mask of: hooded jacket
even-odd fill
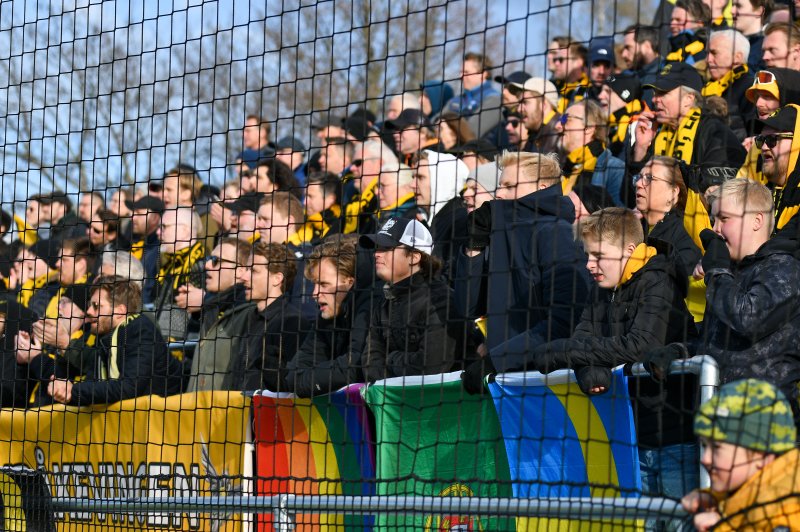
[[[732,265],[731,269],[714,269],[705,273],[707,302],[702,341],[702,352],[714,357],[719,365],[721,383],[747,378],[764,379],[777,385],[793,405],[797,420],[798,392],[796,384],[800,381],[800,355],[797,348],[797,339],[800,335],[800,261],[794,255],[798,242],[780,238],[773,238],[760,247],[757,252]]]
[[[426,81],[422,83],[420,87],[427,96],[431,104],[431,112],[428,116],[429,119],[440,114],[445,104],[453,98],[454,92],[450,85],[443,81],[436,80],[434,81]]]
[[[286,380],[289,390],[302,397],[330,393],[350,384],[365,381],[361,358],[361,354],[364,350],[372,315],[383,304],[383,289],[375,283],[374,257],[371,251],[358,249],[355,283],[343,302],[340,313],[331,320],[318,319],[316,325],[309,333],[299,350],[287,365],[287,373]]]
[[[648,350],[672,342],[680,342],[696,337],[695,325],[684,301],[687,289],[687,278],[677,272],[669,247],[650,240],[664,252],[656,254],[656,248],[641,243],[626,265],[624,275],[618,286],[613,289],[604,289],[595,285],[591,305],[587,306],[571,338],[556,340],[534,350],[531,356],[538,363],[541,356],[547,357],[547,370],[569,367],[600,366],[611,368],[621,364],[640,362]],[[693,441],[692,422],[694,387],[687,383],[691,380],[673,376],[663,385],[646,377],[631,380],[629,385],[633,402],[639,446],[653,447]]]
[[[468,257],[462,250],[456,259],[455,298],[457,308],[469,320],[486,316],[487,335],[486,340],[495,368],[501,372],[521,366],[530,347],[557,338],[568,337],[579,317],[589,291],[590,279],[585,266],[586,260],[582,247],[575,242],[573,233],[574,207],[571,200],[562,195],[560,183],[516,200],[494,200],[490,202],[492,226],[489,246],[476,256]]]
[[[777,234],[786,228],[800,210],[800,168],[798,164],[798,156],[800,152],[800,105],[789,103],[786,107],[796,108],[797,116],[791,144],[791,152],[789,156],[788,175],[785,185],[781,187],[769,182],[765,184],[772,190],[775,207],[775,227],[772,234]],[[792,233],[796,232],[796,223],[789,229]]]

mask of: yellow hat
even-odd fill
[[[747,89],[745,94],[747,99],[752,103],[755,103],[756,97],[756,91],[762,91],[766,92],[779,100],[780,98],[780,94],[779,89],[775,75],[771,72],[767,70],[762,70],[757,72],[752,86]]]

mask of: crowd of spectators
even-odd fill
[[[2,406],[83,405],[185,391],[266,389],[306,396],[327,393],[352,383],[461,370],[465,393],[483,393],[484,379],[498,372],[571,368],[585,394],[607,393],[613,366],[644,362],[652,377],[630,379],[645,493],[678,498],[697,487],[699,450],[692,428],[698,389],[692,376],[668,375],[671,362],[702,353],[716,358],[723,382],[756,377],[773,385],[789,400],[797,421],[800,360],[796,338],[800,323],[800,167],[800,32],[770,0],[735,0],[730,15],[698,0],[677,0],[665,35],[660,27],[632,26],[617,36],[580,44],[569,37],[553,37],[547,52],[549,79],[494,68],[487,56],[472,52],[463,55],[460,93],[444,81],[426,81],[418,88],[386,99],[383,121],[365,108],[312,124],[321,148],[311,151],[296,137],[272,139],[271,123],[248,115],[230,180],[218,189],[205,183],[193,167],[184,163],[136,188],[83,192],[75,213],[70,198],[60,190],[29,197],[24,219],[2,213],[2,285]]]

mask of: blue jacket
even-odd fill
[[[595,169],[591,180],[591,184],[605,188],[613,200],[615,205],[620,207],[624,206],[620,194],[622,183],[626,173],[625,163],[621,160],[613,156],[607,148],[598,158]]]
[[[491,202],[492,226],[490,245],[476,257],[468,257],[462,250],[457,258],[455,282],[455,304],[465,317],[473,319],[486,315],[487,335],[486,344],[490,351],[493,363],[499,372],[518,365],[527,339],[533,339],[535,345],[557,338],[569,337],[581,314],[591,285],[583,249],[573,238],[574,208],[570,200],[562,195],[560,184],[515,200],[495,200]],[[512,339],[521,345],[506,345]],[[515,338],[522,333],[527,333],[525,339]]]

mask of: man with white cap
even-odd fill
[[[558,141],[559,134],[554,128],[559,119],[559,114],[557,110],[559,99],[558,91],[553,83],[540,77],[533,77],[521,84],[511,84],[511,86],[523,93],[518,109],[530,134],[523,151],[546,153],[555,153],[559,152]]]
[[[392,377],[444,373],[452,370],[455,363],[468,348],[464,344],[464,323],[448,320],[448,310],[453,308],[451,289],[438,274],[442,266],[441,261],[432,255],[433,239],[426,227],[417,220],[390,218],[376,234],[362,236],[359,241],[362,247],[375,250],[376,275],[385,282],[385,302],[373,318],[362,359],[365,363],[364,374],[369,382]]]

